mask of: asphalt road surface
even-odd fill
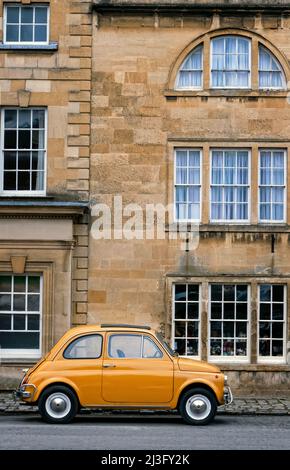
[[[290,416],[235,416],[225,415],[218,416],[211,425],[195,427],[184,424],[178,416],[139,415],[129,416],[123,415],[103,416],[89,415],[79,416],[71,425],[49,425],[42,422],[38,415],[25,415],[0,415],[0,449],[44,450],[49,449],[89,449],[93,450],[154,449],[164,450],[177,449],[205,450],[242,449],[290,449]]]

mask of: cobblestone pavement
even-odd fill
[[[290,397],[286,398],[274,398],[268,397],[264,398],[242,397],[234,398],[234,401],[231,405],[219,407],[218,412],[224,414],[258,415],[290,415]],[[22,405],[18,402],[15,401],[11,393],[0,392],[0,413],[10,413],[21,412],[25,413],[38,412],[36,407]]]

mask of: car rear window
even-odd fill
[[[71,342],[67,347],[64,352],[63,357],[66,359],[95,359],[100,357],[102,352],[102,336],[98,334],[93,334],[91,335],[87,335],[79,337]]]

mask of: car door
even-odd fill
[[[173,361],[160,345],[150,335],[139,333],[114,332],[107,333],[106,342],[106,347],[104,353],[102,383],[102,396],[104,401],[112,403],[141,404],[146,404],[157,405],[163,403],[167,403],[173,398]]]

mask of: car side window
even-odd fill
[[[162,358],[163,354],[162,353],[155,343],[148,337],[144,336],[143,345],[143,350],[142,357],[145,358]]]
[[[156,345],[149,337],[141,335],[133,335],[119,334],[117,335],[111,335],[109,339],[108,353],[109,357],[116,358],[162,358],[162,353]]]
[[[142,335],[133,335],[120,334],[116,335],[111,335],[109,339],[108,353],[109,357],[116,358],[141,358],[142,344]]]
[[[63,357],[66,359],[96,359],[100,357],[102,352],[102,336],[97,334],[87,335],[78,338],[72,341],[67,347],[64,352]]]

